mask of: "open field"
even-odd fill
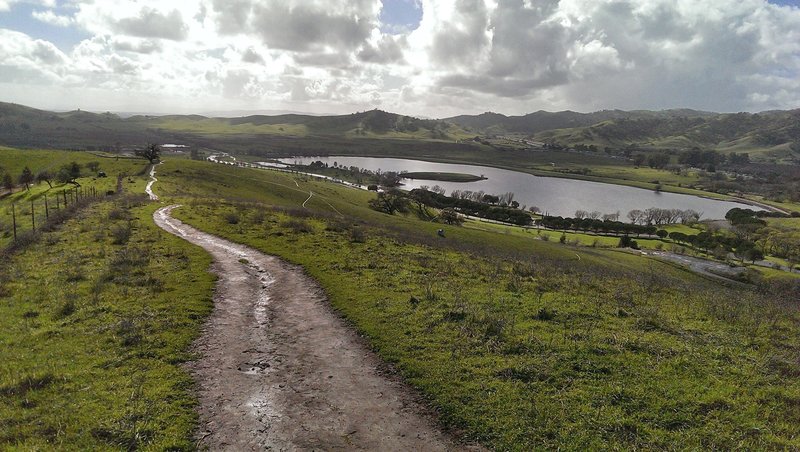
[[[403,376],[420,389],[440,411],[444,422],[497,449],[522,449],[526,443],[554,448],[653,447],[794,447],[793,403],[800,393],[783,351],[798,347],[793,330],[796,313],[778,314],[777,329],[766,327],[778,295],[770,302],[745,289],[729,295],[726,289],[671,266],[629,254],[569,246],[467,228],[445,227],[447,239],[435,238],[433,227],[411,217],[392,217],[368,211],[363,203],[371,194],[273,172],[168,162],[160,168],[163,193],[186,204],[174,213],[188,223],[302,265],[324,287],[333,305],[367,337],[382,357],[395,364]],[[314,193],[306,210],[300,208],[309,190]],[[204,183],[189,186],[186,182],[199,179]],[[204,192],[214,186],[213,198]],[[271,207],[277,200],[283,209]]]
[[[610,249],[570,245],[571,240],[618,240],[573,233],[563,245],[555,234],[546,242],[534,231],[475,222],[459,227],[419,220],[414,214],[390,216],[367,208],[375,194],[291,173],[243,168],[171,158],[158,167],[156,191],[164,202],[184,204],[173,215],[194,226],[301,265],[322,286],[332,305],[404,379],[418,389],[446,425],[495,450],[524,450],[534,444],[546,448],[581,449],[614,448],[799,448],[797,406],[800,395],[797,324],[796,289],[786,285],[733,289],[658,260]],[[179,366],[209,309],[212,278],[207,272],[209,257],[199,249],[156,229],[150,217],[157,206],[112,200],[97,204],[12,259],[0,292],[3,332],[0,424],[3,444],[21,448],[136,446],[147,449],[187,448],[196,422],[190,380]],[[117,230],[132,225],[127,242],[115,245]],[[131,190],[142,190],[146,178],[134,176]]]
[[[104,157],[84,152],[75,152],[36,150],[20,150],[8,148],[0,148],[0,174],[5,171],[16,179],[26,165],[35,175],[42,171],[47,171],[55,174],[62,166],[75,162],[82,166],[82,177],[76,179],[82,193],[88,193],[93,190],[100,195],[117,189],[117,177],[123,174],[123,187],[130,192],[143,192],[145,180],[135,175],[143,175],[148,165],[148,161],[141,159],[130,159],[114,157]],[[33,223],[31,219],[31,208],[32,204],[35,221],[43,223],[49,209],[56,210],[57,202],[62,206],[65,191],[74,196],[75,184],[65,184],[52,180],[53,187],[44,182],[32,184],[28,191],[19,187],[14,193],[0,198],[0,249],[13,240],[12,210],[11,205],[15,205],[18,234],[31,230]],[[85,166],[91,162],[97,162],[100,171],[106,172],[107,177],[101,178]],[[67,196],[68,202],[72,203],[72,196]]]
[[[192,450],[196,419],[193,383],[180,364],[191,358],[188,348],[211,307],[212,277],[206,272],[211,261],[203,251],[160,231],[150,220],[154,207],[140,196],[99,202],[83,210],[56,231],[43,234],[39,242],[4,260],[0,272],[0,448],[22,450],[60,449],[65,450]]]

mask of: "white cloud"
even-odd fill
[[[13,5],[21,3],[26,3],[38,6],[42,6],[52,8],[56,6],[56,0],[0,0],[0,12],[7,11],[11,9]]]
[[[43,10],[45,11],[34,10],[32,13],[32,17],[42,22],[52,25],[62,27],[67,27],[73,23],[74,19],[69,16],[56,14],[53,10]]]
[[[65,93],[100,87],[111,93],[106,99],[125,99],[125,92],[186,99],[181,105],[228,103],[231,108],[281,108],[350,111],[374,106],[407,113],[436,116],[488,110],[521,113],[540,109],[657,108],[686,107],[728,111],[798,107],[800,92],[800,10],[776,6],[761,0],[417,0],[423,11],[422,21],[414,31],[382,29],[380,0],[118,0],[57,2],[39,0],[32,17],[52,25],[77,28],[92,36],[68,51],[7,29],[0,36],[0,81],[62,87]],[[13,7],[17,0],[0,0],[0,9]],[[62,102],[78,101],[65,95]]]

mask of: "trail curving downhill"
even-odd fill
[[[154,222],[164,230],[205,249],[214,259],[212,270],[218,277],[214,298],[214,309],[193,349],[200,357],[188,366],[198,386],[200,428],[197,447],[219,450],[333,450],[428,451],[483,450],[479,447],[461,444],[438,428],[434,418],[418,400],[410,388],[381,370],[383,363],[329,307],[319,286],[301,268],[255,250],[200,231],[172,217],[171,212],[179,205],[171,205],[154,211]],[[159,199],[152,191],[152,183],[156,181],[154,166],[147,192],[153,200]]]
[[[215,308],[195,346],[201,358],[189,366],[199,386],[202,448],[239,450],[263,449],[290,450],[299,449],[394,450],[460,450],[464,448],[436,428],[433,420],[407,387],[382,373],[380,360],[364,346],[361,339],[330,310],[319,286],[298,267],[252,249],[200,231],[172,217],[170,212],[178,206],[172,205],[155,211],[154,218],[158,226],[207,250],[214,258],[213,270],[219,277],[214,299]]]
[[[305,208],[306,208],[306,204],[307,204],[309,200],[311,200],[314,195],[312,191],[309,191],[309,197],[302,203],[302,207]]]
[[[158,201],[159,197],[152,191],[152,185],[159,180],[155,177],[155,173],[157,164],[152,164],[151,170],[149,174],[151,180],[147,184],[145,190],[146,193],[152,201]]]

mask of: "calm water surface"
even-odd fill
[[[482,175],[488,179],[482,181],[461,183],[423,180],[403,179],[404,188],[409,189],[437,185],[443,187],[449,195],[453,190],[483,191],[490,194],[515,193],[514,199],[522,205],[535,206],[551,215],[573,216],[576,210],[599,211],[604,214],[620,212],[622,220],[626,220],[626,213],[634,209],[661,208],[692,209],[703,214],[702,219],[721,219],[729,209],[736,207],[744,207],[756,210],[760,209],[739,203],[715,200],[689,195],[666,193],[618,185],[579,180],[536,176],[525,173],[483,166],[437,163],[405,159],[337,156],[339,157],[302,157],[281,159],[285,163],[295,163],[308,164],[314,161],[321,161],[331,166],[335,162],[341,166],[355,166],[363,169],[402,172],[450,172]]]

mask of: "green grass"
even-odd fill
[[[210,135],[267,134],[298,136],[306,136],[308,133],[307,127],[302,124],[257,124],[247,123],[232,125],[228,120],[220,118],[214,118],[192,119],[184,117],[168,117],[159,119],[153,121],[153,126],[169,131],[176,131]]]
[[[0,288],[0,449],[25,450],[187,450],[195,448],[192,438],[196,423],[192,380],[180,365],[192,357],[187,351],[205,316],[210,312],[212,279],[207,271],[211,259],[201,250],[158,229],[150,220],[156,205],[125,199],[93,205],[65,224],[59,231],[45,234],[41,240],[3,264]],[[111,231],[132,224],[132,234],[128,242],[116,244]]]
[[[117,187],[117,176],[121,174],[126,175],[123,184],[124,189],[130,192],[143,192],[147,179],[135,176],[144,172],[149,164],[143,159],[106,158],[85,152],[39,150],[22,150],[0,147],[0,167],[17,178],[25,166],[29,167],[34,175],[45,170],[55,173],[63,166],[72,162],[76,162],[83,166],[82,173],[84,177],[77,179],[83,194],[93,189],[99,194],[103,195],[109,191],[115,191]],[[13,194],[0,198],[0,250],[13,241],[12,204],[14,204],[17,216],[17,234],[31,230],[33,223],[31,216],[32,201],[35,221],[40,224],[44,222],[48,209],[56,210],[57,202],[63,204],[63,191],[73,192],[76,187],[72,184],[62,184],[52,181],[53,187],[44,182],[31,185],[28,191],[20,186],[16,188]],[[90,162],[99,162],[99,171],[105,171],[108,177],[98,178],[84,166]],[[68,196],[68,202],[72,202]]]
[[[167,162],[160,176],[163,195],[185,204],[175,215],[192,225],[300,264],[321,283],[335,308],[356,326],[383,358],[395,364],[407,380],[420,390],[446,422],[496,450],[562,449],[762,449],[799,447],[797,402],[800,397],[796,311],[783,311],[780,304],[792,296],[779,291],[764,297],[748,289],[731,290],[674,267],[628,253],[570,246],[535,239],[535,233],[493,231],[444,226],[447,238],[436,238],[435,229],[444,227],[412,217],[382,215],[364,207],[371,194],[272,171],[244,170],[190,162]],[[225,217],[235,211],[242,221],[232,226]],[[304,222],[307,227],[293,228],[287,219]],[[304,209],[299,207],[311,191],[315,194]]]
[[[333,307],[366,337],[372,347],[427,399],[445,423],[493,449],[790,449],[800,447],[800,381],[798,312],[789,308],[797,296],[786,287],[734,290],[659,261],[612,249],[570,245],[573,240],[619,240],[572,233],[567,244],[542,240],[537,232],[470,221],[461,228],[423,221],[412,214],[389,216],[366,207],[375,194],[289,173],[232,167],[172,158],[159,167],[155,189],[165,203],[182,203],[174,215],[194,226],[302,265],[323,287]],[[25,449],[191,449],[196,420],[191,381],[179,365],[189,359],[188,348],[210,308],[210,257],[200,249],[157,229],[150,218],[157,205],[118,201],[94,205],[11,260],[0,283],[0,448]],[[131,241],[116,245],[109,231],[132,224]],[[138,176],[130,185],[140,192],[146,179]],[[240,219],[235,225],[227,220],[233,212]]]

